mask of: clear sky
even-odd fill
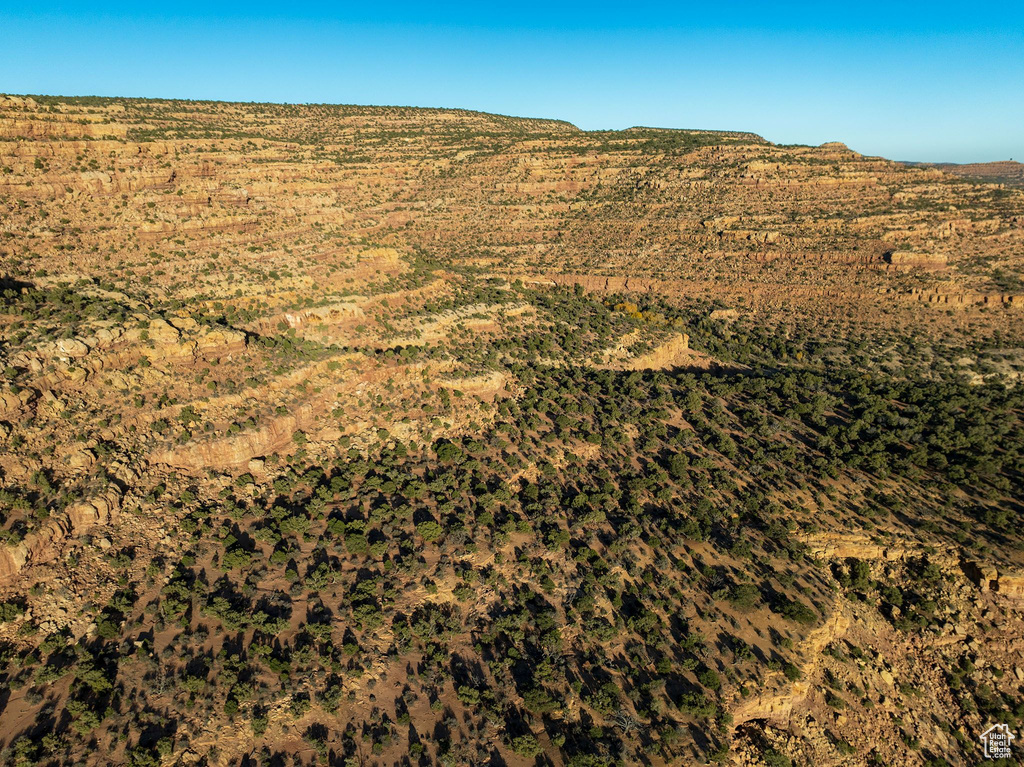
[[[462,107],[514,115],[561,118],[587,129],[646,126],[751,130],[779,143],[818,143],[837,139],[864,153],[909,160],[961,162],[1024,158],[1024,2],[865,2],[845,7],[836,3],[764,2],[571,2],[380,3],[314,2],[62,2],[0,0],[0,92],[69,95],[115,95],[252,101],[317,102]]]

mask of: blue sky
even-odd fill
[[[855,8],[816,3],[600,3],[512,2],[495,9],[486,3],[277,3],[157,2],[57,3],[0,1],[0,92],[463,107],[507,114],[566,119],[585,129],[649,126],[751,130],[779,143],[812,143],[841,139],[858,151],[899,159],[961,162],[1024,158],[1024,3],[864,2]]]

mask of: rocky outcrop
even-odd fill
[[[665,281],[651,278],[569,274],[552,274],[540,276],[530,276],[522,278],[525,284],[553,285],[572,286],[579,285],[584,291],[603,293],[628,292],[646,293],[663,291],[667,286]]]
[[[941,253],[929,253],[906,250],[894,250],[884,254],[885,262],[894,266],[909,267],[942,268],[946,266],[949,257]]]
[[[253,216],[235,216],[233,217],[217,217],[203,218],[181,221],[166,221],[142,224],[138,231],[138,235],[141,240],[149,241],[182,234],[225,232],[245,232],[252,231],[257,225],[257,218]]]
[[[691,356],[689,345],[689,338],[687,334],[675,334],[669,340],[647,353],[636,357],[626,363],[626,367],[633,370],[656,369],[663,369],[678,366],[685,363]]]
[[[997,593],[1016,598],[1024,598],[1024,574],[1020,573],[1011,573],[1000,572],[992,589]]]
[[[806,699],[811,688],[806,680],[789,683],[781,691],[765,693],[753,697],[733,710],[733,729],[747,722],[761,720],[774,727],[792,730],[795,721],[794,712]],[[844,636],[852,624],[852,619],[837,599],[832,613],[823,625],[811,632],[799,646],[799,657],[805,660],[801,667],[801,673],[804,678],[811,676],[817,667],[818,657],[825,647]]]
[[[127,125],[102,122],[88,123],[79,123],[63,120],[0,118],[0,138],[11,139],[96,138],[125,138],[127,134]]]
[[[146,330],[137,337],[144,343],[142,350],[144,355],[154,362],[182,360],[188,358],[201,358],[205,359],[224,357],[245,350],[247,341],[245,333],[230,328],[218,327],[207,328],[188,318],[172,318],[171,322],[160,319],[150,321]]]
[[[906,293],[895,295],[899,300],[943,305],[943,307],[958,308],[964,308],[982,306],[994,306],[1017,310],[1024,308],[1024,295],[1017,294],[984,293],[962,292],[951,292],[932,290],[913,289]]]
[[[59,556],[62,546],[67,539],[83,534],[95,526],[108,524],[116,518],[120,508],[120,494],[113,488],[103,494],[88,500],[81,500],[69,506],[62,512],[51,517],[37,530],[30,533],[18,544],[0,547],[0,582],[11,579],[27,566],[50,561]]]
[[[504,390],[509,381],[509,375],[503,371],[495,371],[467,378],[443,379],[438,381],[438,385],[443,387],[457,390],[466,394],[470,394],[489,399]]]
[[[85,357],[89,353],[90,348],[83,340],[75,338],[65,338],[43,345],[38,349],[38,353],[45,359],[58,359],[67,360]]]
[[[365,316],[363,309],[356,301],[346,301],[323,306],[285,313],[282,318],[290,328],[300,328],[307,324],[314,323],[320,323],[339,322],[352,319],[358,319]]]
[[[966,559],[961,561],[961,568],[965,576],[978,587],[981,592],[992,592],[1015,598],[1024,598],[1024,573],[999,570],[995,565]]]
[[[211,468],[234,469],[247,465],[251,459],[279,451],[288,446],[296,432],[312,427],[313,421],[313,408],[305,404],[292,414],[275,418],[261,428],[235,436],[190,444],[156,453],[151,459],[155,463],[180,468]]]
[[[911,553],[905,547],[884,545],[865,535],[857,534],[823,533],[814,535],[805,535],[800,538],[808,548],[808,553],[817,558],[833,560],[852,558],[866,560],[880,560],[897,561],[905,558]]]
[[[36,374],[42,373],[49,363],[63,363],[39,381],[45,387],[70,378],[77,380],[108,369],[125,365],[138,360],[140,355],[155,363],[168,363],[202,359],[207,360],[220,359],[243,352],[249,340],[244,332],[232,328],[202,326],[189,318],[172,318],[173,323],[157,318],[148,321],[145,328],[126,330],[120,327],[100,327],[91,335],[78,338],[64,338],[41,345],[34,352],[20,354],[12,358],[13,362]],[[0,413],[5,409],[0,402]]]

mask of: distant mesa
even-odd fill
[[[753,132],[715,129],[654,127],[650,126],[633,126],[619,131],[624,134],[693,134],[749,140],[758,143],[767,143],[763,137]]]
[[[1024,188],[1024,164],[1013,160],[979,163],[906,163],[914,166],[935,168],[960,177],[976,181],[990,183],[1001,183],[1010,187]]]

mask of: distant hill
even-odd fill
[[[964,178],[994,183],[1002,183],[1013,187],[1024,188],[1024,164],[1010,160],[985,163],[970,163],[966,164],[946,163],[907,163],[920,167],[934,167]]]

